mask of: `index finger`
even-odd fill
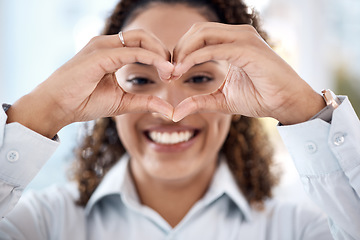
[[[227,44],[236,42],[239,38],[242,39],[244,35],[251,33],[260,36],[257,32],[253,26],[244,24],[242,25],[230,25],[219,23],[207,22],[209,23],[198,23],[192,26],[192,27],[179,41],[174,50],[173,57],[173,61],[177,63],[181,63],[188,55],[195,51],[207,46],[222,44]]]
[[[175,122],[177,122],[189,115],[199,112],[217,112],[228,113],[230,112],[227,106],[226,99],[223,93],[219,90],[209,94],[197,95],[186,98],[175,107],[172,119]]]
[[[126,47],[131,48],[142,48],[150,51],[156,53],[164,58],[169,61],[171,60],[171,55],[169,51],[161,41],[153,34],[141,29],[134,30],[130,30],[122,33],[124,42],[125,42],[125,47],[122,43],[119,37],[119,34],[97,36],[91,39],[84,49],[81,51],[90,52],[101,49]]]
[[[159,113],[169,119],[172,119],[173,111],[174,109],[172,105],[156,96],[149,95],[135,94],[127,92],[124,92],[123,98],[119,104],[120,106],[115,114],[116,115],[127,113],[148,112],[154,113]]]

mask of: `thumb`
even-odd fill
[[[172,119],[175,123],[181,120],[185,117],[191,114],[198,112],[220,112],[229,113],[228,108],[226,103],[226,99],[223,93],[219,90],[210,94],[198,95],[187,98],[180,103],[175,107]]]
[[[126,92],[125,91],[122,100],[120,104],[122,105],[116,114],[117,115],[125,113],[148,112],[155,112],[161,114],[167,118],[172,120],[173,110],[174,110],[173,106],[169,103],[163,100],[158,97],[150,95],[146,95],[134,94]]]

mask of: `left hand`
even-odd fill
[[[230,65],[228,73],[223,83],[218,90],[210,94],[194,96],[186,99],[175,108],[173,116],[173,121],[178,121],[190,114],[201,111],[216,111],[231,114],[238,114],[253,117],[272,117],[278,120],[283,124],[292,124],[302,122],[309,119],[325,106],[322,96],[317,93],[280,57],[271,49],[251,25],[229,25],[208,22],[195,24],[181,39],[174,50],[174,61],[176,65],[173,74],[175,80],[196,64],[212,60],[226,60]]]

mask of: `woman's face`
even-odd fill
[[[215,169],[218,153],[229,130],[231,116],[219,113],[197,113],[186,117],[179,122],[175,123],[158,114],[152,113],[132,113],[115,117],[118,132],[122,142],[131,157],[131,168],[135,177],[149,177],[161,180],[189,180],[206,173],[212,173]],[[220,86],[226,76],[228,65],[224,62],[212,61],[194,66],[178,80],[167,84],[161,81],[155,68],[151,66],[136,64],[131,64],[123,67],[116,74],[119,84],[128,92],[158,96],[176,107],[183,100],[190,96],[213,92]],[[195,22],[209,21],[195,9],[182,5],[171,5],[157,4],[143,11],[122,30],[142,29],[153,34],[162,41],[171,53],[179,40]]]

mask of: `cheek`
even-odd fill
[[[228,134],[231,122],[231,115],[224,114],[218,113],[203,113],[203,118],[207,119],[208,127],[207,132],[207,136],[206,136],[208,144],[207,145],[214,147],[216,146],[216,149],[220,149],[220,148],[225,140],[225,139]]]
[[[130,152],[134,151],[135,147],[136,147],[138,142],[139,142],[139,134],[136,127],[137,121],[140,117],[136,115],[140,115],[138,114],[123,114],[125,115],[121,115],[114,118],[115,119],[117,131],[121,141],[127,151]]]

